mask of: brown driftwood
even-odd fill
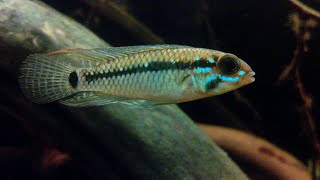
[[[161,38],[153,32],[141,22],[128,13],[121,7],[114,2],[110,0],[82,0],[85,2],[91,6],[91,7],[96,9],[105,16],[114,21],[120,24],[125,28],[134,36],[141,40],[145,43],[159,44],[164,43],[163,39]]]
[[[271,175],[274,179],[287,179],[306,180],[311,179],[311,176],[304,164],[291,155],[272,144],[256,136],[229,128],[217,126],[202,124],[198,124],[199,127],[210,136],[210,138],[218,144],[222,148],[238,158],[248,162],[261,169],[267,174]]]

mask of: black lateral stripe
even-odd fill
[[[141,65],[143,66],[135,67],[121,71],[118,70],[120,69],[116,69],[115,68],[113,72],[104,73],[96,72],[92,75],[91,74],[85,75],[86,82],[87,81],[94,81],[100,78],[100,79],[105,78],[107,79],[113,77],[111,76],[115,76],[115,77],[129,74],[146,72],[148,71],[152,71],[173,70],[179,70],[192,69],[200,67],[202,68],[215,66],[215,63],[211,63],[206,60],[202,59],[200,59],[200,60],[192,62],[179,62],[161,61],[163,62],[157,61],[150,62],[149,61],[148,66]]]
[[[70,85],[74,88],[76,88],[78,84],[78,76],[76,72],[74,71],[70,73],[69,77],[69,81]]]

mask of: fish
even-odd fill
[[[255,81],[254,77],[255,73],[247,63],[235,55],[216,50],[180,45],[139,45],[134,46],[86,49],[64,49],[45,54],[33,54],[28,56],[22,63],[20,67],[18,80],[20,88],[25,97],[32,102],[39,104],[58,102],[68,106],[81,107],[86,107],[103,105],[115,103],[119,103],[144,107],[151,107],[166,104],[173,104],[191,101],[221,94],[234,90],[251,83]]]

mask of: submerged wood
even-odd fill
[[[97,10],[105,16],[114,21],[120,24],[125,28],[134,36],[141,40],[145,43],[148,44],[160,44],[165,42],[158,36],[158,35],[153,32],[141,22],[134,17],[121,7],[114,2],[110,0],[82,0],[85,2],[93,8],[97,9]]]
[[[273,178],[270,179],[288,179],[307,180],[311,179],[311,175],[306,166],[292,155],[267,141],[261,138],[248,133],[229,128],[218,126],[203,124],[198,124],[199,127],[213,140],[221,147],[229,152],[236,157],[243,160],[248,162],[258,169],[258,168],[262,169],[265,174],[264,177],[269,177],[265,175],[267,174]]]
[[[103,172],[104,166],[112,166],[120,179],[125,173],[140,179],[247,179],[246,175],[236,166],[234,162],[197,127],[188,116],[175,105],[161,106],[152,110],[132,108],[125,105],[115,104],[111,105],[81,109],[74,109],[59,105],[49,105],[50,109],[56,108],[67,112],[68,116],[64,118],[42,117],[41,123],[56,131],[59,137],[69,151],[72,156],[81,160],[83,165],[93,173],[88,172],[89,176],[99,173],[106,177],[110,171]],[[25,48],[32,52],[48,52],[63,48],[78,47],[86,48],[101,47],[108,47],[109,45],[84,27],[42,3],[37,1],[19,0],[1,0],[0,5],[0,40],[9,43],[17,48]],[[23,104],[32,104],[27,101]],[[15,59],[19,61],[23,59]]]

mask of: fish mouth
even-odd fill
[[[248,83],[251,83],[255,81],[255,78],[253,77],[255,74],[255,72],[251,71],[252,72],[248,72],[246,75],[246,79],[248,79]]]

